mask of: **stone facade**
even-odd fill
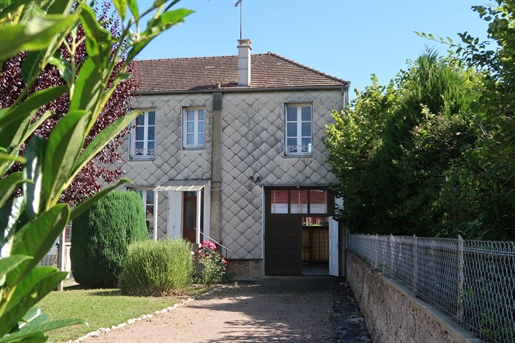
[[[322,142],[326,124],[332,121],[331,110],[342,110],[344,97],[341,90],[324,90],[304,91],[253,92],[224,92],[222,96],[222,147],[221,151],[222,181],[222,194],[221,243],[228,248],[228,259],[258,260],[263,258],[263,186],[290,186],[295,185],[312,186],[316,185],[325,186],[335,183],[336,179],[326,163],[328,154]],[[130,160],[126,152],[125,176],[133,180],[133,185],[139,187],[154,187],[172,180],[211,179],[212,126],[213,93],[195,93],[191,94],[142,95],[135,108],[156,110],[156,154],[153,160]],[[284,156],[284,127],[285,107],[286,103],[311,103],[313,110],[313,156],[308,158]],[[200,106],[205,108],[206,118],[205,148],[197,150],[182,150],[182,109],[189,106]],[[169,196],[166,192],[159,192],[159,202],[158,237],[173,235],[168,231]]]

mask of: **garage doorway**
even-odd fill
[[[332,236],[330,232],[330,216],[334,214],[334,197],[327,189],[311,187],[265,187],[265,224],[264,233],[265,255],[265,275],[330,275],[331,250]]]

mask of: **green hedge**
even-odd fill
[[[177,240],[164,239],[166,240],[136,242],[130,245],[128,254],[124,264],[124,267],[119,279],[119,284],[122,294],[128,295],[147,296],[161,296],[179,293],[191,286],[194,269],[193,257],[191,253],[191,244],[183,240]]]
[[[120,191],[110,193],[73,221],[71,241],[72,244],[70,254],[73,275],[76,282],[82,285],[93,287],[116,287],[118,283],[118,277],[122,270],[129,243],[140,240],[148,240],[148,233],[146,225],[144,208],[139,194],[135,192]]]

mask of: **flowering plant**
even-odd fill
[[[227,270],[227,260],[216,251],[216,245],[210,241],[204,241],[195,253],[197,264],[195,280],[200,283],[209,285],[215,283],[226,283],[230,281],[231,277],[230,273]]]

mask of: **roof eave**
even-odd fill
[[[217,92],[228,93],[263,92],[273,92],[296,91],[319,90],[340,90],[347,87],[347,82],[346,84],[326,86],[313,86],[291,87],[257,88],[250,87],[232,88],[200,89],[202,90],[179,90],[157,91],[137,92],[136,95],[161,95],[184,94],[213,93]]]

